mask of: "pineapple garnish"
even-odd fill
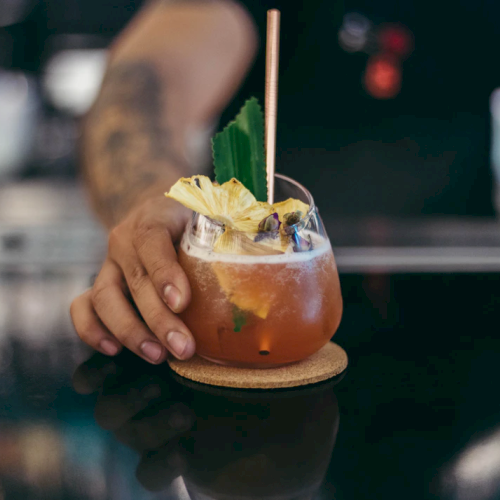
[[[217,277],[219,284],[224,291],[230,302],[242,311],[249,312],[262,319],[266,318],[272,305],[274,297],[272,292],[272,288],[267,289],[263,289],[259,285],[255,286],[255,280],[248,280],[243,283],[239,280],[235,280],[234,269],[229,268],[223,264],[214,261],[212,267]]]
[[[264,138],[264,115],[257,99],[252,98],[247,101],[233,121],[212,139],[212,148],[217,184],[212,183],[208,177],[199,175],[179,180],[166,195],[198,213],[222,224],[223,233],[218,232],[213,251],[221,253],[251,255],[270,255],[296,251],[309,250],[307,246],[298,244],[303,240],[298,233],[305,224],[296,224],[310,208],[298,200],[290,199],[272,206],[265,202],[267,198],[267,189]],[[221,262],[216,261],[211,264],[220,285],[235,308],[233,313],[234,331],[239,332],[246,321],[246,311],[264,320],[268,314],[273,300],[266,287],[258,286],[253,289],[234,280],[234,269]],[[244,185],[236,179],[242,179]]]
[[[185,206],[201,214],[224,224],[224,233],[215,241],[214,252],[247,255],[267,255],[280,254],[295,249],[293,237],[288,235],[283,228],[290,215],[299,213],[306,214],[309,208],[307,204],[291,198],[283,202],[277,203],[272,206],[265,202],[258,202],[252,193],[240,182],[234,178],[220,185],[214,184],[207,176],[197,175],[190,178],[181,178],[165,195],[181,203]],[[232,273],[225,266],[214,263],[213,268],[220,284],[231,302],[240,310],[250,312],[265,320],[269,311],[272,297],[264,296],[259,292],[251,293],[246,287],[240,290],[234,286]]]
[[[279,235],[279,225],[286,220],[288,213],[307,213],[309,206],[301,201],[290,198],[285,201],[277,203],[272,206],[265,202],[258,202],[252,193],[240,182],[234,178],[221,185],[214,184],[207,176],[197,175],[190,178],[182,178],[174,184],[166,196],[180,202],[185,206],[201,214],[224,224],[225,232],[215,241],[214,250],[220,253],[258,255],[283,253],[289,250],[289,238],[283,234]],[[276,219],[277,228],[272,228],[268,223]]]
[[[290,198],[285,201],[273,204],[273,211],[277,213],[280,221],[283,222],[285,221],[285,214],[297,212],[301,212],[304,216],[308,213],[309,209],[309,205],[297,199]]]
[[[182,178],[174,184],[166,196],[178,201],[187,207],[201,214],[224,224],[226,228],[247,232],[257,232],[259,222],[271,213],[272,207],[264,202],[258,202],[252,193],[240,182],[234,178],[221,185],[214,185],[207,176],[197,175],[190,178]]]

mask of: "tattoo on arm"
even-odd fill
[[[153,64],[146,62],[121,64],[110,69],[104,80],[100,95],[88,115],[84,126],[83,139],[83,154],[85,174],[98,212],[110,227],[120,220],[141,193],[152,187],[166,177],[172,178],[172,169],[178,169],[181,175],[186,168],[185,161],[177,157],[169,146],[169,134],[163,125],[162,115],[164,90],[162,81]]]

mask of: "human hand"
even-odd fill
[[[177,259],[175,244],[179,242],[190,212],[176,202],[161,197],[150,198],[130,211],[127,217],[112,230],[109,237],[108,254],[93,286],[73,301],[70,310],[75,329],[82,340],[101,353],[112,356],[117,354],[124,346],[150,363],[158,364],[166,360],[167,350],[179,359],[188,359],[195,353],[195,342],[190,331],[177,315],[188,306],[191,296],[189,282]]]
[[[71,306],[71,315],[78,334],[87,344],[104,354],[115,356],[124,346],[153,364],[163,363],[169,351],[179,359],[187,359],[195,353],[193,336],[176,314],[185,309],[190,299],[189,283],[177,260],[174,246],[181,237],[189,212],[172,200],[166,200],[161,194],[169,189],[178,178],[200,172],[204,166],[202,144],[208,145],[208,132],[239,86],[251,63],[257,47],[257,36],[253,21],[241,5],[230,0],[210,2],[148,2],[110,46],[108,66],[101,91],[82,124],[80,151],[83,169],[95,211],[111,230],[107,257],[93,287],[77,298]]]

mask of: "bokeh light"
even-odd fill
[[[378,35],[379,49],[381,52],[393,54],[401,58],[406,58],[413,50],[413,36],[409,30],[402,25],[390,24],[385,24],[379,27]]]
[[[53,105],[57,108],[78,115],[85,113],[96,97],[102,81],[106,65],[107,51],[102,49],[79,49],[77,50],[64,50],[57,53],[50,59],[45,70],[44,89]]]
[[[388,55],[376,55],[369,58],[364,76],[364,85],[368,94],[377,99],[389,99],[393,98],[400,92],[401,88],[402,75],[401,68],[398,61],[394,58]]]
[[[349,13],[344,16],[342,25],[339,31],[339,42],[342,48],[347,52],[353,52],[362,51],[366,45],[371,26],[371,22],[363,15],[356,13]]]

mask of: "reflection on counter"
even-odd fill
[[[10,349],[11,362],[2,365],[2,383],[0,401],[0,499],[20,498],[41,500],[144,500],[160,498],[173,500],[242,499],[308,500],[316,498],[330,461],[339,425],[339,413],[333,386],[339,381],[332,381],[307,388],[270,392],[215,389],[175,379],[167,366],[151,366],[126,351],[114,360],[97,353],[77,368],[73,380],[79,395],[68,387],[70,365],[83,356],[82,350],[68,348],[71,341],[61,342],[54,338],[52,342],[35,344],[29,352],[25,343],[21,350],[15,342],[2,345],[2,354]],[[53,366],[43,351],[49,346],[61,355]],[[7,385],[13,390],[5,392]]]
[[[214,388],[172,377],[167,367],[152,367],[125,354],[112,361],[98,354],[78,368],[74,386],[81,392],[100,390],[95,409],[96,419],[100,426],[111,430],[121,442],[140,453],[141,457],[136,473],[139,481],[147,490],[156,491],[179,489],[183,484],[191,499],[309,499],[315,497],[329,464],[338,428],[339,416],[337,402],[333,389],[335,381],[295,390],[269,391],[240,391]]]

